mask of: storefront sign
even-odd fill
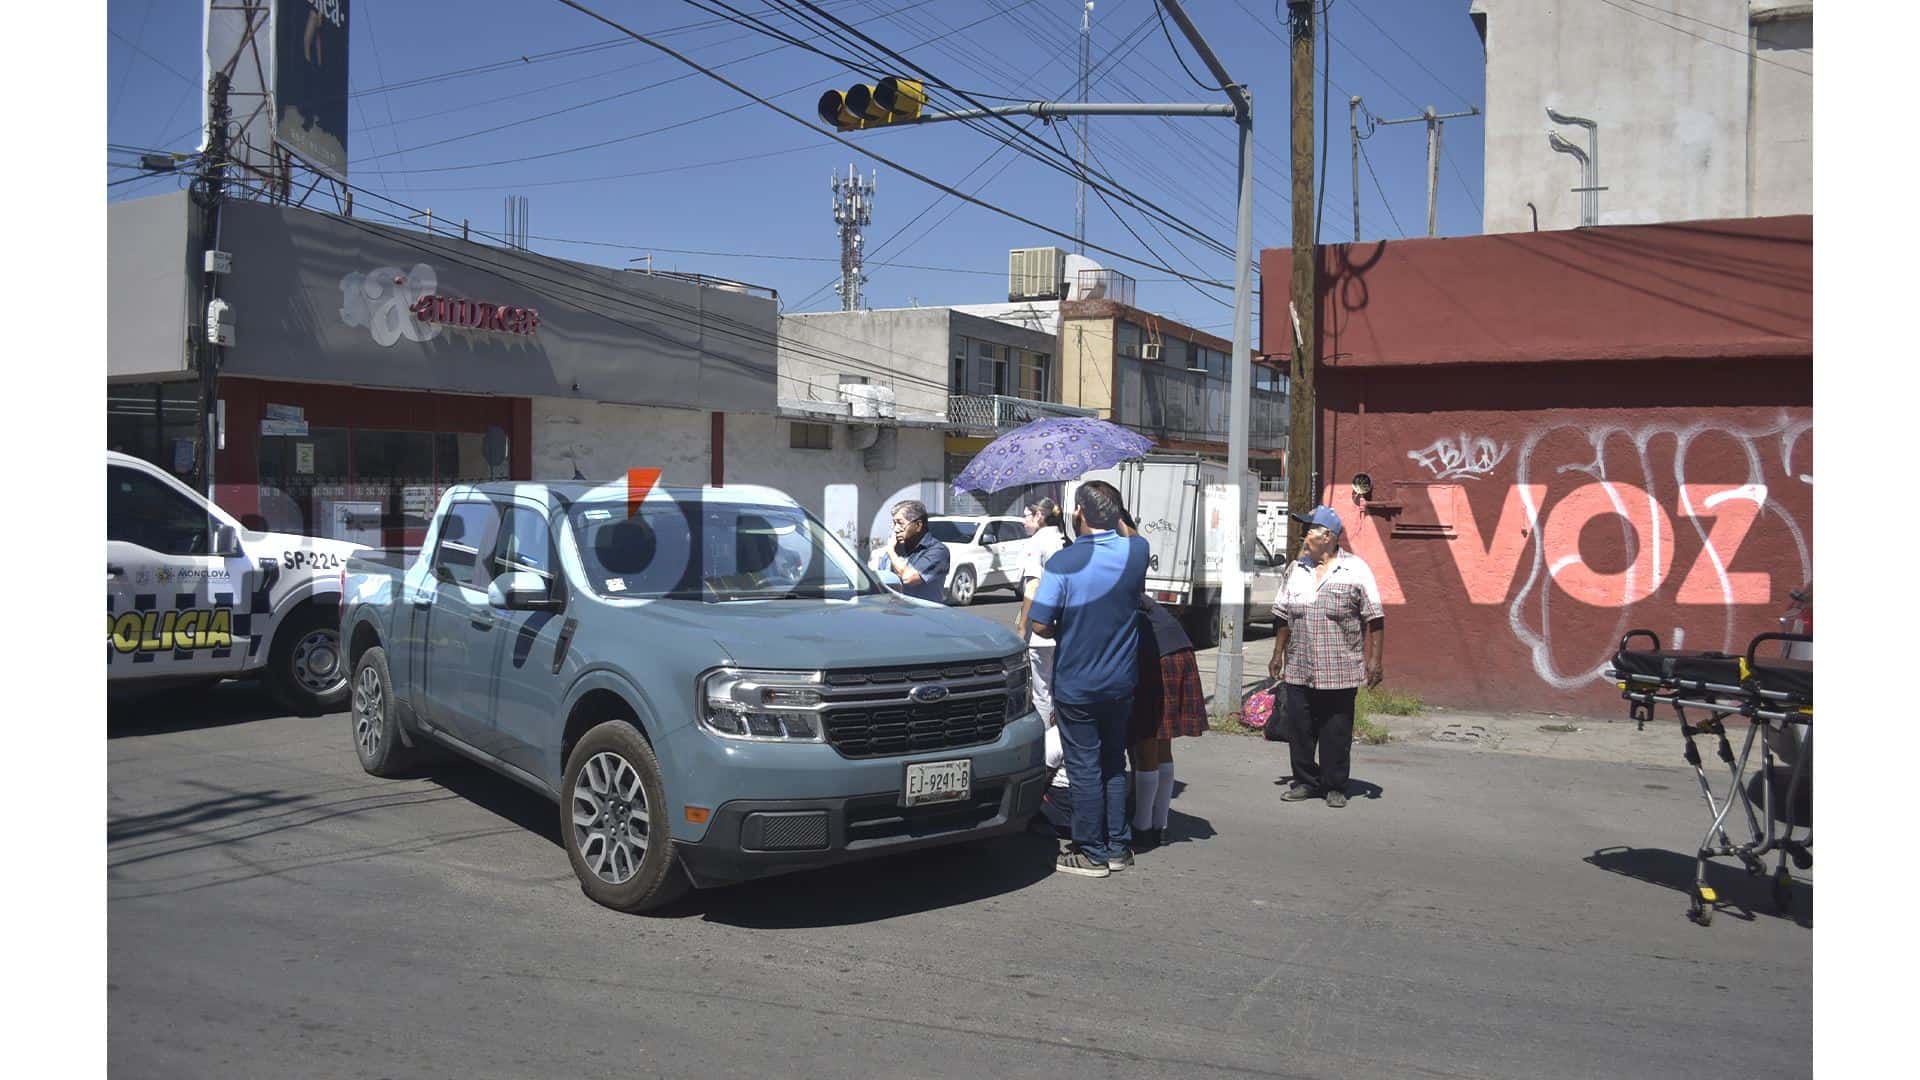
[[[269,420],[301,421],[305,419],[303,406],[269,403],[265,405],[263,415]]]
[[[539,325],[539,312],[534,308],[499,305],[462,298],[434,294],[420,297],[408,308],[418,320],[424,323],[445,325],[454,328],[532,336]]]
[[[302,474],[310,474],[314,472],[315,454],[314,444],[310,442],[296,443],[296,461],[295,472]]]
[[[307,422],[303,420],[285,420],[263,419],[261,423],[261,435],[266,436],[274,435],[303,437],[309,434]]]

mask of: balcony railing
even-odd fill
[[[1095,416],[1094,411],[1048,402],[1002,395],[950,395],[948,406],[948,419],[951,426],[982,434],[999,434],[1044,417]]]

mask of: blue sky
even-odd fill
[[[788,310],[833,310],[838,246],[827,181],[853,163],[880,176],[868,246],[871,307],[1003,301],[1008,248],[1065,242],[932,189],[759,105],[696,73],[670,59],[553,0],[358,0],[351,19],[351,181],[448,221],[501,233],[504,195],[527,195],[535,250],[612,266],[652,251],[657,267],[727,276],[777,288]],[[1483,105],[1484,54],[1462,0],[1331,0],[1331,81],[1323,241],[1346,241],[1352,229],[1346,99],[1355,93],[1382,119]],[[814,0],[955,88],[1025,100],[1071,98],[1076,77],[1079,0]],[[201,5],[183,0],[110,0],[107,51],[108,142],[186,151],[198,145]],[[1226,119],[1103,118],[1092,122],[1093,165],[1208,236],[1232,247],[1234,128]],[[1189,0],[1187,8],[1232,74],[1250,84],[1256,98],[1256,247],[1286,246],[1290,239],[1286,28],[1276,0]],[[862,81],[842,64],[724,22],[708,13],[680,0],[587,0],[593,10],[666,42],[724,74],[809,120],[820,91]],[[960,124],[852,134],[855,143],[1063,232],[1073,231],[1073,180]],[[1220,101],[1183,72],[1148,0],[1098,0],[1093,21],[1094,100]],[[1373,171],[1361,166],[1362,239],[1422,234],[1425,222],[1424,127],[1381,127],[1363,146]],[[1121,207],[1138,240],[1090,193],[1087,240],[1216,281],[1230,280],[1232,259]],[[1442,235],[1478,233],[1483,127],[1478,117],[1448,122],[1438,195]],[[1094,252],[1088,254],[1139,279],[1139,306],[1227,335],[1231,296]],[[112,200],[161,192],[180,181],[162,176],[110,187]],[[650,134],[642,133],[743,103],[725,115]],[[524,57],[524,63],[446,78],[431,77]],[[776,13],[765,17],[801,37],[815,33]],[[730,0],[749,14],[775,6],[764,0]],[[1187,64],[1204,79],[1206,72],[1172,28]],[[380,204],[358,196],[356,213]]]

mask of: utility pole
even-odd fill
[[[1078,168],[1075,215],[1075,253],[1084,255],[1086,223],[1086,166],[1089,138],[1089,118],[1083,114],[1079,119]],[[1079,86],[1079,101],[1083,106],[1088,101],[1091,52],[1090,16],[1094,6],[1093,0],[1088,0],[1084,5],[1080,47]]]
[[[1252,269],[1254,165],[1252,97],[1244,83],[1233,80],[1177,0],[1158,0],[1228,98],[1226,103],[1092,103],[1036,102],[935,113],[923,112],[924,92],[921,81],[888,75],[872,86],[856,85],[846,92],[831,90],[822,95],[816,112],[824,123],[843,132],[1000,116],[1131,116],[1232,117],[1238,129],[1238,175],[1234,294],[1233,350],[1229,395],[1229,444],[1226,482],[1232,497],[1225,515],[1226,534],[1238,539],[1221,551],[1221,630],[1215,700],[1221,710],[1237,707],[1242,686],[1247,534],[1245,509],[1254,493],[1248,482],[1252,336]],[[1296,198],[1296,222],[1304,211],[1309,238],[1312,230],[1311,198]]]
[[[1358,181],[1359,159],[1359,139],[1357,127],[1357,115],[1362,100],[1360,96],[1356,95],[1350,97],[1350,174],[1352,181],[1352,213],[1353,217],[1352,240],[1357,243],[1360,238],[1360,186]]]
[[[194,311],[192,334],[201,420],[195,464],[196,485],[211,500],[214,496],[214,466],[218,429],[217,381],[222,348],[215,334],[215,310],[221,274],[216,269],[213,253],[219,250],[220,209],[225,197],[225,176],[228,163],[228,128],[231,119],[228,100],[229,75],[215,71],[207,88],[209,99],[207,143],[199,179],[193,184],[192,201],[200,211],[200,236],[203,253],[200,301]]]
[[[835,288],[842,300],[842,311],[860,311],[863,304],[862,287],[867,281],[862,265],[864,245],[864,228],[871,224],[872,204],[877,185],[877,173],[869,181],[858,177],[856,167],[850,164],[848,176],[845,180],[836,175],[830,180],[834,198],[834,219],[838,225],[841,245],[841,280]]]
[[[1433,106],[1427,106],[1420,115],[1397,119],[1376,121],[1381,125],[1393,125],[1409,123],[1423,123],[1427,125],[1428,144],[1427,155],[1427,175],[1428,237],[1437,236],[1437,199],[1438,173],[1442,141],[1442,128],[1446,120],[1478,115],[1480,110],[1476,107],[1470,107],[1468,111],[1445,114],[1437,114]]]
[[[1292,266],[1290,312],[1294,343],[1289,389],[1290,421],[1287,468],[1289,514],[1305,515],[1320,501],[1317,464],[1317,399],[1315,391],[1317,290],[1317,252],[1314,233],[1314,6],[1312,0],[1288,0],[1291,37],[1291,159],[1293,178]],[[1302,533],[1296,521],[1289,520],[1290,554],[1297,549]]]

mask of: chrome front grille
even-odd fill
[[[1025,668],[1015,666],[1010,673],[1006,660],[826,672],[822,694],[826,740],[848,758],[870,758],[978,745],[994,741],[1007,721],[1008,692],[1025,684]]]

